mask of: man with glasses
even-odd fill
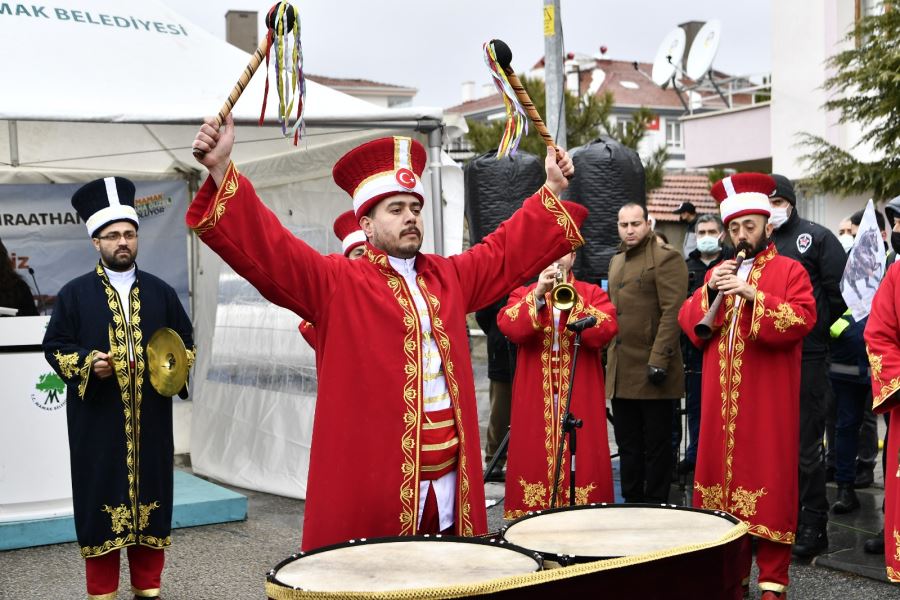
[[[150,385],[146,344],[156,330],[166,327],[176,330],[188,349],[188,362],[193,363],[192,326],[173,288],[160,279],[137,268],[139,218],[134,208],[135,186],[130,180],[111,176],[86,184],[73,194],[72,204],[84,222],[101,259],[93,270],[68,282],[60,291],[42,344],[47,360],[67,385],[67,412],[75,527],[81,554],[86,561],[87,597],[94,599],[117,598],[120,548],[126,548],[134,598],[159,597],[165,547],[169,547],[173,499],[173,442],[171,397],[163,397]],[[185,388],[178,394],[186,398]]]

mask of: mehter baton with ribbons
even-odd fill
[[[815,326],[816,310],[809,277],[800,263],[778,255],[771,237],[769,197],[776,185],[769,175],[742,172],[715,183],[710,194],[719,202],[722,219],[738,253],[744,252],[742,263],[727,259],[707,273],[706,284],[696,290],[680,309],[679,323],[693,344],[703,351],[701,426],[695,476],[694,506],[729,512],[748,524],[750,534],[756,537],[760,587],[764,599],[780,598],[788,586],[788,571],[797,523],[798,489],[798,435],[801,354],[803,337]],[[747,582],[751,571],[751,548],[748,537],[742,559]],[[711,311],[715,311],[704,329],[696,327]]]
[[[157,277],[137,268],[139,218],[134,208],[135,185],[122,177],[108,177],[86,184],[73,194],[72,204],[84,222],[100,259],[93,270],[67,283],[59,292],[43,343],[46,359],[67,385],[67,416],[72,478],[75,528],[82,556],[86,559],[87,594],[92,600],[117,598],[121,548],[127,548],[132,591],[137,598],[159,597],[165,547],[169,546],[173,500],[173,461],[172,394],[186,396],[185,377],[194,357],[192,326],[173,288]],[[152,339],[167,340],[161,348],[154,348]]]

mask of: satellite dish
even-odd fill
[[[686,44],[686,35],[684,29],[677,27],[667,34],[663,39],[657,51],[654,61],[651,74],[651,78],[656,85],[661,86],[665,86],[675,73],[677,65],[683,56]]]
[[[704,77],[711,67],[717,53],[721,35],[721,21],[713,19],[703,25],[694,38],[687,59],[685,73],[691,79],[697,81]]]

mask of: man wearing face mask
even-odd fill
[[[775,193],[770,197],[771,213],[769,221],[774,227],[774,241],[779,254],[799,261],[809,274],[816,302],[817,316],[816,325],[803,341],[800,395],[799,526],[793,552],[796,556],[807,558],[817,555],[828,547],[827,528],[829,506],[825,488],[825,465],[822,459],[828,379],[828,360],[829,326],[847,309],[840,290],[840,284],[847,258],[846,252],[834,234],[823,226],[801,218],[796,209],[796,197],[793,185],[789,179],[781,175],[773,174],[776,185]]]
[[[724,227],[720,218],[714,214],[703,214],[696,218],[695,226],[697,247],[689,253],[686,262],[688,273],[688,299],[704,283],[707,272],[726,259],[733,258],[734,253],[731,247],[723,247]],[[687,336],[682,334],[682,350],[685,367],[685,409],[687,413],[689,442],[683,459],[677,466],[678,475],[682,475],[693,471],[696,462],[697,448],[699,439],[702,371],[702,352],[690,342]],[[681,432],[681,424],[676,422],[677,431],[675,440],[676,446],[680,444]]]

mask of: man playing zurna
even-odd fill
[[[746,256],[738,267],[735,260],[726,260],[707,273],[706,284],[695,291],[679,311],[679,323],[694,344],[703,350],[702,418],[695,477],[694,506],[726,511],[745,521],[757,542],[757,561],[763,600],[782,597],[788,585],[788,571],[797,523],[799,395],[802,340],[816,322],[816,308],[808,275],[800,263],[778,255],[770,238],[773,227],[767,223],[770,212],[768,196],[775,190],[775,183],[767,174],[740,173],[715,183],[710,194],[719,202],[722,219],[738,252]],[[700,339],[694,327],[702,320],[719,293],[725,297],[714,317],[712,338]],[[748,581],[751,567],[751,549],[749,537],[742,556]]]

